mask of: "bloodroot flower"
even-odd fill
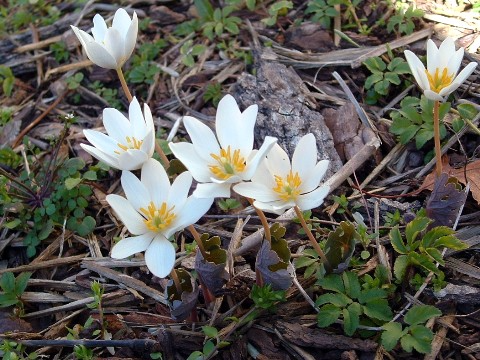
[[[152,114],[147,104],[144,105],[144,116],[142,113],[140,105],[136,98],[133,99],[129,107],[129,120],[119,111],[113,108],[104,109],[103,114],[103,123],[108,135],[102,133],[94,130],[84,130],[84,134],[87,139],[93,146],[81,144],[83,149],[96,158],[117,169],[124,170],[135,170],[141,168],[144,163],[153,156],[155,144],[155,133]]]
[[[445,100],[447,96],[457,89],[472,73],[476,69],[477,63],[471,62],[457,75],[459,69],[464,55],[464,49],[462,48],[455,50],[455,44],[453,39],[448,37],[442,43],[438,49],[435,44],[430,38],[427,43],[427,69],[417,56],[412,52],[407,49],[404,53],[411,70],[418,84],[427,98],[436,101],[441,101]]]
[[[111,28],[107,27],[106,23],[101,15],[96,14],[93,19],[94,26],[91,30],[93,37],[84,31],[72,25],[72,29],[84,48],[87,56],[92,62],[101,67],[109,69],[119,69],[128,59],[131,55],[135,47],[138,30],[138,20],[135,12],[132,19],[124,9],[121,8],[116,11]]]
[[[235,100],[231,95],[226,95],[219,103],[216,118],[216,136],[210,128],[198,120],[192,117],[184,117],[184,123],[192,143],[170,143],[170,148],[175,156],[181,161],[192,174],[193,178],[200,183],[193,195],[199,197],[229,197],[231,185],[237,183],[250,180],[260,162],[276,142],[277,138],[267,137],[258,151],[253,151],[254,135],[254,127],[258,110],[258,105],[249,106],[242,114]]]
[[[140,181],[135,175],[128,171],[122,173],[121,182],[126,198],[113,194],[109,195],[105,198],[117,215],[133,236],[121,240],[112,248],[111,257],[117,259],[123,259],[136,253],[145,251],[145,260],[147,266],[153,274],[159,277],[166,277],[174,267],[175,257],[175,248],[170,239],[173,234],[198,221],[209,209],[214,199],[201,199],[188,195],[192,182],[192,176],[188,171],[180,174],[171,185],[163,166],[157,160],[149,159],[142,168]]]
[[[296,206],[303,211],[315,208],[321,205],[329,190],[329,186],[319,185],[328,167],[329,161],[323,160],[317,163],[317,149],[314,134],[307,134],[301,138],[294,152],[291,164],[286,152],[276,143],[271,150],[260,164],[250,182],[246,182],[235,185],[233,189],[236,193],[255,200],[253,204],[257,208],[264,211],[277,214],[282,214],[288,209]]]

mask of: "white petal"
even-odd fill
[[[103,123],[106,130],[108,134],[118,142],[122,144],[126,144],[126,137],[129,136],[130,137],[134,135],[131,132],[131,125],[129,120],[119,111],[113,108],[107,108],[103,110]]]
[[[255,207],[265,212],[267,212],[279,215],[283,214],[287,209],[292,208],[295,204],[288,202],[287,203],[282,200],[283,201],[277,201],[273,202],[265,203],[259,201],[255,201],[254,204]]]
[[[87,140],[94,146],[103,152],[108,154],[113,157],[117,157],[115,151],[121,150],[119,149],[117,141],[110,137],[100,132],[93,130],[87,129],[83,131],[83,132]]]
[[[145,224],[142,216],[133,208],[131,203],[126,199],[118,195],[112,194],[106,196],[107,201],[119,218],[125,225],[129,231],[131,233],[135,235],[145,234],[145,233],[149,232]]]
[[[320,182],[323,178],[328,168],[329,164],[329,160],[322,160],[316,164],[316,165],[309,173],[305,178],[302,178],[301,191],[305,193],[311,192],[313,190],[318,187]]]
[[[124,38],[125,39],[126,34],[131,24],[131,19],[126,10],[122,8],[119,8],[115,13],[114,18],[112,24],[112,28],[116,29],[121,35],[123,41]]]
[[[144,103],[144,118],[147,130],[148,129],[153,129],[155,128],[152,114],[149,106],[147,105],[149,104]]]
[[[131,130],[134,131],[132,135],[138,139],[140,139],[144,137],[146,133],[146,126],[140,105],[135,96],[131,102],[129,106],[129,118],[131,126]]]
[[[219,197],[230,198],[230,188],[231,184],[227,183],[203,183],[197,185],[196,189],[193,194],[194,197],[201,198],[214,198]]]
[[[86,44],[91,42],[95,42],[94,38],[90,35],[84,31],[72,25],[71,26],[71,27],[74,33],[77,37],[81,44],[84,49],[86,49]]]
[[[150,156],[142,150],[134,149],[129,149],[120,153],[118,157],[118,163],[122,170],[136,170],[141,168],[145,162],[149,160]]]
[[[269,188],[264,185],[260,183],[250,182],[244,182],[234,186],[233,189],[236,193],[242,196],[263,202],[269,202],[279,200],[278,193],[274,192],[272,188]]]
[[[121,181],[122,187],[128,200],[131,204],[135,210],[139,211],[140,208],[146,208],[152,200],[148,191],[144,184],[132,173],[129,171],[122,171]]]
[[[307,178],[306,177],[317,164],[317,148],[315,136],[311,132],[302,137],[299,141],[296,147],[292,157],[292,172],[294,173],[298,172],[301,179]]]
[[[258,151],[252,159],[248,162],[242,175],[241,174],[243,181],[249,181],[255,172],[257,167],[267,154],[277,142],[277,138],[267,136],[264,141],[264,142]]]
[[[467,79],[473,72],[475,69],[477,65],[477,63],[471,62],[462,70],[454,80],[454,83],[458,83],[460,84],[464,83]]]
[[[451,57],[448,62],[447,66],[449,75],[452,74],[455,76],[457,74],[463,59],[464,50],[465,49],[461,48],[455,52]],[[442,72],[442,69],[438,70]]]
[[[266,155],[267,159],[265,160],[269,170],[270,170],[271,174],[283,177],[286,177],[289,173],[291,169],[290,159],[287,153],[281,147],[277,142]]]
[[[177,176],[171,186],[168,196],[167,202],[169,207],[174,206],[177,211],[183,208],[188,196],[189,191],[192,184],[192,176],[190,172],[186,171]]]
[[[425,68],[423,64],[417,56],[412,52],[407,49],[404,53],[408,63],[411,71],[415,79],[422,90],[429,89],[429,85],[428,80],[425,73]]]
[[[91,42],[86,44],[85,50],[88,58],[94,63],[99,66],[108,69],[117,69],[117,62],[115,58],[109,52],[105,47],[101,45],[96,42]]]
[[[143,139],[143,141],[140,147],[140,150],[144,152],[148,155],[149,159],[153,155],[155,146],[155,134],[153,129],[149,130],[146,135]]]
[[[193,117],[185,116],[183,119],[185,127],[189,135],[196,152],[202,158],[206,161],[212,161],[211,154],[219,154],[220,148],[217,140],[214,133],[209,127]]]
[[[447,37],[441,44],[438,51],[438,58],[437,67],[441,69],[447,67],[449,60],[455,53],[456,52],[455,47],[455,41],[452,37]]]
[[[122,170],[118,162],[118,159],[111,156],[103,152],[96,148],[89,145],[84,144],[80,144],[81,147],[91,155],[97,159],[116,169]]]
[[[329,186],[322,186],[307,194],[300,195],[296,202],[297,206],[303,211],[304,211],[316,208],[322,204],[324,200],[324,198],[328,195],[329,191]]]
[[[145,251],[151,243],[154,237],[154,233],[148,233],[133,237],[129,237],[121,240],[113,246],[111,253],[111,257],[115,259],[123,259],[137,253]]]
[[[166,277],[172,270],[174,266],[175,260],[175,249],[172,243],[171,243],[165,238],[159,234],[153,240],[150,245],[147,249],[145,253],[145,258],[146,264],[149,269],[155,276],[160,277]]]
[[[438,68],[441,61],[440,56],[439,50],[433,40],[429,39],[427,42],[427,69],[431,74],[435,73],[436,68]]]
[[[182,208],[177,210],[176,214],[177,216],[172,223],[168,230],[164,232],[165,237],[169,238],[172,235],[177,231],[182,230],[186,227],[190,225],[195,224],[201,217],[205,215],[210,208],[213,203],[214,198],[198,198],[194,196],[187,197],[187,199]]]
[[[158,207],[164,202],[166,201],[168,194],[170,190],[170,181],[166,172],[164,168],[156,159],[150,159],[144,163],[141,173],[141,181],[145,186],[149,194],[150,199],[154,202],[154,204]]]
[[[208,165],[203,158],[198,155],[193,144],[182,142],[184,143],[169,143],[169,147],[176,158],[180,160],[183,164],[191,173],[194,179],[199,182],[209,182],[212,174],[208,167]]]
[[[253,148],[254,142],[254,129],[257,118],[258,110],[258,105],[254,104],[245,109],[241,115],[241,122],[239,125],[243,129],[241,137],[237,136],[238,141],[237,148],[241,150],[241,152],[246,154],[250,152]]]
[[[107,30],[107,26],[105,21],[103,17],[101,15],[97,14],[96,14],[93,19],[94,26],[91,30],[93,36],[96,42],[101,43],[104,41]]]
[[[442,96],[435,92],[430,90],[424,90],[424,95],[429,99],[435,101],[442,101],[445,99]]]
[[[260,162],[251,180],[253,182],[262,184],[267,187],[272,189],[276,186],[276,182],[274,176],[270,170],[269,160],[266,157],[264,160]]]
[[[128,59],[131,55],[132,54],[135,47],[137,38],[138,30],[138,20],[136,12],[134,12],[132,20],[124,39],[124,53],[125,59]]]
[[[241,113],[236,101],[231,95],[225,95],[220,101],[217,108],[216,117],[215,128],[220,145],[222,148],[226,148],[230,145],[236,150],[238,143],[237,136],[240,140],[239,127],[238,129],[241,119]]]
[[[124,46],[123,39],[120,33],[117,29],[113,28],[108,28],[105,38],[104,43],[107,50],[115,60],[116,64],[116,68],[121,67],[126,60],[124,57]]]

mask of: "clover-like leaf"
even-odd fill
[[[338,293],[325,293],[327,294],[320,295],[317,299],[315,303],[318,306],[329,303],[334,305],[337,307],[345,307],[350,304],[352,303],[352,299],[345,295],[346,294]]]
[[[345,334],[349,336],[353,335],[360,324],[360,316],[362,313],[362,308],[360,304],[354,302],[346,308],[342,310],[343,319],[344,323],[343,326]]]
[[[332,304],[326,304],[319,309],[319,313],[317,315],[317,325],[320,327],[326,327],[332,324],[337,321],[341,313],[341,309]]]
[[[411,308],[405,315],[404,320],[407,324],[411,325],[422,324],[434,317],[438,317],[442,315],[442,312],[437,308],[433,306],[429,305],[416,305]]]
[[[364,314],[371,318],[374,318],[379,320],[388,321],[392,319],[393,315],[390,307],[386,299],[376,299],[371,301],[370,301],[363,306],[363,310]]]
[[[333,291],[340,293],[344,293],[345,289],[343,281],[341,276],[337,274],[330,274],[322,278],[317,281],[317,284],[321,286],[323,289]]]
[[[409,333],[403,336],[400,341],[402,346],[405,351],[410,352],[414,349],[420,353],[426,354],[431,352],[431,343],[433,339],[433,334],[431,330],[422,325],[417,325],[409,327]]]
[[[386,324],[381,327],[384,329],[381,336],[381,341],[382,345],[387,351],[391,351],[397,344],[400,339],[406,332],[402,329],[402,325],[397,322],[391,322]]]

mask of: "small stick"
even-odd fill
[[[436,176],[438,177],[441,175],[442,171],[442,151],[440,141],[440,130],[439,111],[440,103],[437,99],[434,103],[433,111],[434,129],[434,143],[435,147],[436,169]]]
[[[120,347],[137,348],[135,349],[150,347],[157,343],[156,341],[149,339],[116,340],[66,340],[62,339],[58,340],[52,340],[48,339],[44,340],[19,340],[15,339],[15,342],[20,343],[26,346],[37,347],[73,347],[78,345],[82,345],[86,347]]]

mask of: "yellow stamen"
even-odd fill
[[[278,193],[281,199],[286,201],[291,200],[296,200],[296,199],[300,193],[300,189],[299,188],[302,182],[297,171],[294,175],[291,169],[289,173],[284,179],[280,176],[275,175],[276,187],[273,188],[274,191]]]
[[[127,136],[126,139],[126,144],[117,143],[117,145],[122,151],[126,151],[130,149],[140,149],[141,145],[143,144],[143,140],[138,140],[134,137]],[[120,152],[121,151],[118,150],[114,151],[116,154],[120,154]]]
[[[158,209],[153,202],[150,202],[147,208],[140,208],[140,212],[144,215],[145,219],[144,222],[149,230],[155,232],[159,232],[169,226],[176,217],[176,214],[172,211],[174,210],[174,206],[167,210],[167,205],[164,201]]]
[[[436,67],[435,72],[433,75],[428,72],[428,70],[426,70],[426,74],[429,82],[430,88],[434,92],[438,93],[444,88],[450,85],[452,82],[454,78],[454,74],[449,74],[447,68],[444,68],[440,75],[440,69]]]
[[[209,165],[209,169],[214,175],[216,177],[221,180],[225,180],[236,174],[243,172],[246,166],[245,160],[240,154],[240,149],[233,150],[233,156],[232,154],[230,146],[228,146],[226,150],[224,149],[220,149],[220,154],[210,154],[213,159],[219,164],[217,165]]]

